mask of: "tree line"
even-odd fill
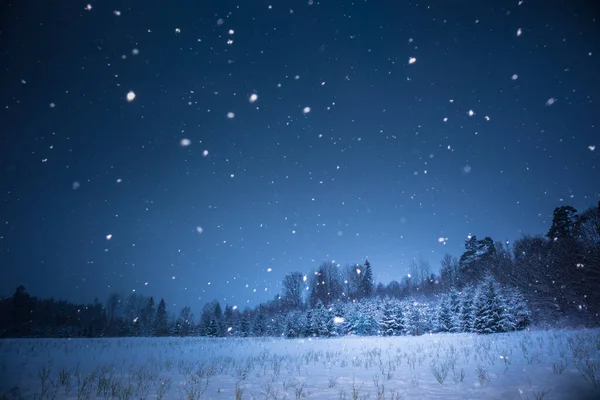
[[[426,260],[414,260],[409,267],[409,272],[398,281],[374,284],[373,269],[369,261],[343,267],[327,261],[306,275],[300,272],[289,273],[282,279],[282,293],[252,309],[240,310],[236,307],[213,301],[204,305],[199,320],[195,319],[190,307],[185,307],[176,315],[167,313],[164,298],[156,304],[154,298],[133,293],[126,297],[113,293],[103,305],[96,299],[92,304],[80,305],[53,299],[39,299],[28,294],[23,286],[19,286],[11,297],[0,299],[0,337],[85,337],[197,335],[219,337],[230,336],[272,336],[295,337],[350,335],[415,335],[427,332],[462,332],[491,333],[522,329],[531,324],[542,325],[598,326],[600,319],[600,214],[600,203],[580,213],[568,204],[554,209],[551,226],[545,235],[525,235],[512,243],[495,242],[489,237],[479,239],[474,235],[467,238],[463,254],[458,257],[447,255],[443,258],[438,274],[433,273]]]

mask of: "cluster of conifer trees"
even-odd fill
[[[428,332],[460,332],[493,333],[522,329],[531,324],[597,326],[600,322],[600,232],[600,204],[581,213],[569,206],[556,207],[551,226],[546,236],[524,236],[512,243],[494,242],[489,236],[482,239],[472,236],[466,240],[464,253],[458,258],[448,255],[444,257],[439,273],[432,273],[426,260],[415,260],[410,266],[410,273],[387,284],[374,284],[372,267],[369,262],[341,267],[332,263],[323,263],[317,270],[305,275],[297,271],[286,275],[282,282],[282,294],[252,309],[240,310],[227,304],[224,308],[216,301],[205,304],[199,319],[195,319],[190,307],[185,307],[176,315],[169,315],[163,298],[156,306],[154,298],[133,294],[127,297],[112,294],[104,305],[96,300],[93,304],[82,305],[30,296],[21,285],[11,297],[0,299],[0,337],[76,337],[198,335],[218,337],[231,335],[240,336],[325,337],[351,334],[362,335],[418,335]]]

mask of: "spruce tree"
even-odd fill
[[[166,306],[165,302],[163,298],[161,298],[156,313],[156,329],[155,327],[156,336],[168,336],[169,332],[168,327],[168,322],[167,317]]]
[[[476,299],[475,304],[474,320],[473,331],[482,334],[488,334],[506,331],[508,325],[508,321],[506,313],[506,303],[501,295],[499,285],[495,279],[488,275],[480,285]]]
[[[475,293],[475,288],[472,286],[465,286],[461,292],[461,305],[459,317],[459,325],[460,331],[465,332],[473,332],[474,307]]]
[[[509,289],[505,291],[506,305],[506,309],[508,324],[504,330],[522,330],[526,328],[530,325],[531,321],[530,313],[528,309],[527,303],[522,293],[515,289]]]
[[[451,287],[448,293],[448,305],[451,318],[451,325],[450,332],[461,332],[460,323],[460,316],[461,306],[460,295],[458,291],[455,287]]]
[[[251,332],[250,325],[250,317],[248,312],[244,311],[240,319],[240,329],[239,333],[241,337],[246,337],[250,336],[250,330]]]
[[[156,310],[155,303],[153,297],[150,297],[147,302],[142,314],[142,334],[145,336],[155,336],[155,324]]]
[[[400,307],[396,301],[389,300],[384,303],[384,306],[382,318],[379,324],[381,333],[384,336],[398,336],[402,334],[402,315]]]
[[[266,332],[267,328],[267,323],[265,314],[261,311],[257,311],[256,315],[255,315],[252,327],[252,332],[253,336],[258,337],[264,336]]]
[[[449,300],[448,295],[444,294],[440,296],[437,308],[437,332],[451,332],[453,329],[453,323]]]
[[[367,299],[372,297],[373,293],[373,276],[372,267],[367,259],[364,264],[364,271],[362,271],[361,288],[360,293],[361,291],[361,297]]]
[[[311,324],[311,331],[313,335],[320,337],[327,337],[331,336],[330,327],[330,321],[331,317],[329,311],[325,307],[319,299],[315,308],[312,313]]]

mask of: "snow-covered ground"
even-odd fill
[[[557,331],[528,331],[480,336],[468,334],[437,334],[418,337],[348,337],[332,339],[316,339],[168,338],[68,339],[0,340],[0,399],[270,399],[403,399],[600,399],[600,330]]]

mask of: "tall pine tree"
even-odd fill
[[[156,329],[155,327],[156,336],[167,336],[169,335],[167,315],[166,308],[166,304],[163,298],[161,298],[156,313]]]
[[[372,297],[374,288],[373,280],[373,276],[372,267],[367,259],[364,264],[364,269],[361,275],[362,276],[361,283],[361,297],[367,299]]]

